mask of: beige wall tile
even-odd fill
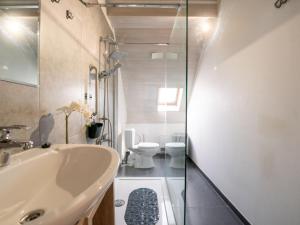
[[[40,87],[36,88],[0,81],[0,90],[1,94],[0,105],[0,115],[1,121],[0,125],[24,124],[33,128],[26,132],[19,132],[14,135],[17,138],[29,138],[33,130],[37,128],[40,116],[50,113],[54,115],[54,128],[50,134],[49,141],[53,143],[65,143],[65,119],[62,113],[57,112],[57,109],[74,101],[84,101],[84,94],[86,90],[89,69],[89,65],[92,64],[98,67],[99,49],[99,42],[100,36],[112,35],[101,9],[97,8],[85,8],[79,1],[65,0],[58,4],[54,4],[49,1],[41,1],[41,8],[40,50]],[[69,120],[69,129],[70,141],[73,143],[85,143],[84,121],[81,115],[77,113],[73,113]],[[74,20],[67,20],[65,14],[67,10],[71,10],[74,16]]]

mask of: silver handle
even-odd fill
[[[25,125],[12,125],[10,126],[0,126],[0,130],[10,130],[23,129],[27,130],[31,128]]]
[[[28,141],[30,142],[26,142],[24,145],[23,150],[28,150],[33,148],[34,146],[34,145],[33,141]]]

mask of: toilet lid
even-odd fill
[[[137,145],[139,146],[137,147],[146,149],[149,148],[158,148],[159,146],[159,144],[155,143],[142,142]]]
[[[166,143],[165,147],[174,148],[185,147],[185,144],[181,142],[174,142],[172,143]]]

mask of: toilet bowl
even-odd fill
[[[155,167],[154,161],[153,160],[153,156],[159,152],[160,148],[159,149],[159,144],[155,143],[145,142],[140,142],[139,144],[135,145],[135,130],[133,129],[126,129],[125,132],[125,144],[126,148],[134,153],[134,162],[133,164],[135,168],[151,168]]]
[[[171,160],[169,166],[173,168],[184,168],[185,164],[185,144],[180,142],[174,142],[172,143],[166,143],[165,147],[166,153],[170,155],[171,156]]]
[[[159,151],[159,144],[155,143],[152,143],[142,142],[132,148],[131,151],[135,153],[135,157],[134,166],[136,168],[151,168],[155,167],[154,161],[153,160],[153,156],[157,154]]]

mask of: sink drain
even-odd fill
[[[120,207],[124,205],[125,203],[125,201],[120,199],[116,200],[115,201],[115,207]]]
[[[39,210],[35,210],[30,212],[26,214],[20,219],[19,223],[21,224],[25,224],[37,219],[42,216],[44,215],[45,211],[41,209],[37,209]]]

